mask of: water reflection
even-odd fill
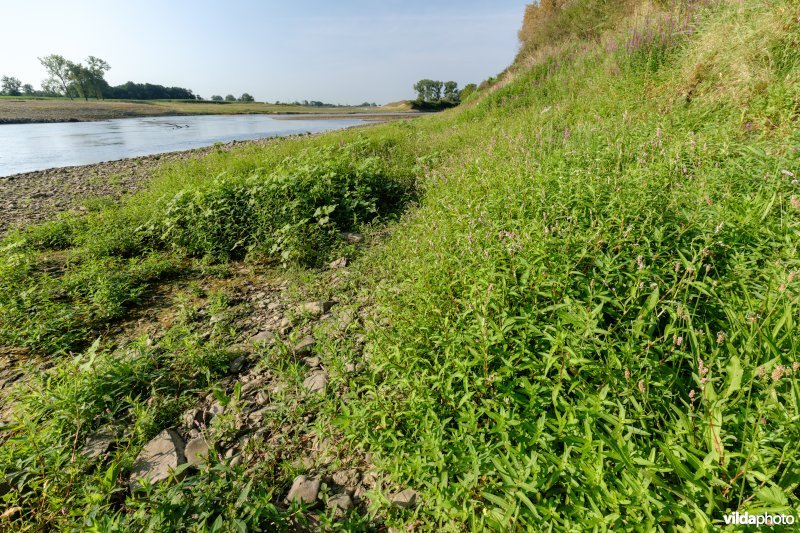
[[[323,120],[311,118],[306,119],[282,120],[262,115],[214,116],[134,118],[94,122],[41,124],[0,125],[0,176],[64,166],[80,165],[152,154],[191,149],[234,140],[246,140],[274,136],[283,136],[309,132],[313,133],[338,129],[362,123],[362,119],[350,118]]]

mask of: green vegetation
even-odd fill
[[[460,103],[460,99],[461,93],[458,89],[458,84],[454,81],[443,82],[438,80],[422,79],[414,85],[414,89],[417,94],[417,99],[411,102],[414,109],[428,111],[441,110],[456,106]]]
[[[52,54],[38,59],[48,75],[42,84],[42,90],[36,92],[30,84],[23,85],[24,92],[20,91],[21,82],[16,78],[2,77],[16,82],[16,86],[4,87],[2,94],[8,96],[19,96],[23,94],[30,96],[48,97],[63,96],[71,100],[76,97],[86,101],[90,98],[101,100],[106,98],[147,100],[160,99],[196,99],[191,90],[178,87],[166,87],[149,83],[139,84],[130,81],[115,87],[109,86],[104,77],[111,67],[106,61],[94,56],[89,56],[86,60],[86,64],[71,61],[58,54]]]
[[[333,372],[327,395],[277,405],[267,419],[301,427],[316,412],[315,430],[328,434],[344,454],[367,450],[388,484],[369,493],[371,504],[336,524],[322,511],[321,527],[355,530],[383,525],[415,527],[422,530],[712,530],[729,511],[798,514],[800,477],[800,256],[800,34],[796,2],[788,0],[641,5],[585,0],[558,7],[527,41],[514,66],[460,107],[432,117],[236,151],[165,168],[149,190],[116,207],[104,207],[81,218],[68,217],[9,236],[0,245],[0,319],[2,342],[50,353],[83,351],[75,358],[53,356],[54,368],[32,374],[11,396],[17,417],[0,434],[0,472],[15,488],[0,497],[16,529],[226,530],[294,528],[310,511],[278,504],[301,469],[266,446],[251,464],[237,465],[213,456],[210,466],[131,496],[126,486],[132,460],[148,439],[170,426],[196,398],[211,393],[236,407],[241,389],[221,377],[233,354],[231,325],[222,322],[209,337],[198,334],[190,294],[176,299],[179,317],[157,347],[143,339],[122,347],[104,345],[102,334],[160,282],[226,274],[227,265],[286,265],[298,292],[366,304],[364,321],[346,335],[323,340],[313,350]],[[130,428],[107,463],[97,468],[74,455],[91,431],[114,419]],[[282,342],[257,352],[258,361],[291,384],[301,381],[299,365]],[[355,259],[350,279],[334,288],[327,273],[313,268],[345,253]],[[372,245],[359,255],[336,238],[340,230],[372,233]],[[386,494],[410,486],[421,494],[416,509],[391,507]],[[577,28],[545,45],[535,39],[568,16]],[[204,294],[215,313],[231,305],[223,294]],[[356,353],[363,372],[338,372]],[[291,450],[300,445],[296,435],[282,441]],[[215,438],[228,439],[224,417]]]

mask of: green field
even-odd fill
[[[25,376],[8,392],[0,442],[0,497],[7,528],[110,531],[381,530],[390,526],[418,531],[710,531],[723,527],[727,512],[797,515],[800,510],[800,255],[800,13],[794,0],[644,3],[634,12],[603,11],[604,2],[584,0],[569,4],[572,33],[528,50],[497,79],[457,108],[432,116],[219,153],[162,168],[149,189],[118,204],[100,203],[84,216],[68,215],[6,237],[0,244],[0,343],[25,368]],[[227,408],[203,431],[215,449],[207,464],[137,493],[128,491],[131,467],[143,446],[164,429],[178,427],[185,409],[217,400]],[[287,314],[295,329],[277,333],[273,344],[243,350],[243,328],[265,291],[279,291],[287,310],[307,301],[336,301],[331,320],[317,320],[308,308]],[[241,355],[275,386],[238,463],[225,457],[254,398],[228,364]],[[313,366],[296,347],[306,329],[330,381],[322,394],[306,393],[303,384]],[[360,471],[355,507],[343,517],[326,505],[348,470]],[[99,465],[76,453],[95,430],[111,426],[116,432],[113,449]],[[316,505],[283,504],[292,482],[301,473],[324,480]],[[404,488],[417,491],[416,502],[403,507],[391,499]],[[357,319],[336,328],[346,310],[358,310]],[[326,266],[340,256],[348,259],[346,270]],[[362,244],[342,233],[366,235]]]

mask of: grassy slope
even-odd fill
[[[357,261],[357,280],[338,296],[369,301],[372,319],[365,322],[367,370],[356,376],[333,373],[332,389],[345,392],[314,406],[348,446],[367,449],[395,485],[420,490],[422,504],[413,512],[387,508],[385,495],[375,494],[368,520],[415,524],[424,529],[708,529],[730,510],[798,513],[800,405],[798,315],[800,308],[800,196],[797,122],[800,103],[798,11],[793,1],[726,3],[696,14],[691,36],[641,32],[654,37],[631,43],[629,34],[607,35],[597,43],[571,42],[512,71],[513,78],[457,110],[420,120],[330,135],[301,143],[312,155],[282,164],[301,177],[325,174],[329,158],[345,157],[335,172],[356,178],[336,197],[374,198],[356,185],[364,176],[353,171],[367,155],[376,158],[375,176],[392,179],[407,198],[419,195],[420,203],[390,227],[392,236]],[[101,280],[116,252],[95,241],[101,228],[121,228],[107,240],[134,243],[123,251],[132,268],[150,272],[138,280],[143,290],[163,273],[156,258],[178,269],[188,258],[209,252],[229,258],[232,244],[270,234],[222,211],[239,204],[243,191],[229,186],[274,179],[271,169],[302,145],[292,140],[268,151],[226,155],[168,170],[152,191],[125,207],[98,214],[68,238],[60,224],[7,240],[3,267],[15,273],[20,248],[32,267],[3,288],[57,303],[43,280],[30,281],[53,236],[71,251],[76,276],[91,256]],[[28,464],[62,465],[66,455],[38,453],[36,446],[52,446],[86,432],[69,414],[76,396],[94,407],[78,419],[97,426],[96,383],[71,377],[65,366],[60,403],[47,408],[29,395],[20,400],[30,426],[0,450],[0,470],[8,473]],[[142,524],[142,514],[164,515],[182,485],[159,491],[148,501],[128,499],[121,515],[99,476],[79,469],[70,479],[52,480],[52,499],[103,515],[102,520]],[[182,189],[207,191],[181,237],[136,233],[161,210],[152,206]],[[5,341],[54,350],[88,342],[100,326],[62,338],[21,319],[22,307],[3,309]],[[243,516],[252,525],[275,519],[266,502],[291,479],[289,470],[268,479],[245,513],[230,500],[218,506],[224,521]],[[140,413],[130,451],[119,459],[117,477],[147,438],[172,422],[145,407],[165,396],[146,390],[133,399]],[[222,471],[181,482],[199,495],[237,492],[242,480]],[[354,339],[323,342],[317,352],[332,369],[352,356]],[[282,250],[312,263],[324,260],[304,253],[326,239],[313,234]],[[44,497],[20,500],[28,522],[67,520],[32,510]],[[208,371],[191,385],[200,390],[214,385],[214,360],[191,361]],[[202,227],[203,211],[212,220],[235,220],[233,236]],[[67,293],[92,316],[93,295]],[[38,325],[63,318],[43,305]],[[104,361],[117,376],[139,375]],[[224,169],[228,178],[209,183],[207,178]],[[193,500],[184,515],[202,508],[202,501]],[[653,13],[638,25],[663,20]],[[316,273],[298,277],[313,286]],[[72,321],[54,328],[82,329]],[[352,227],[340,219],[332,230]],[[134,301],[120,303],[120,317]]]

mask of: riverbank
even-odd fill
[[[227,152],[234,148],[247,145],[261,146],[292,137],[303,137],[308,135],[230,142],[191,150],[150,155],[86,165],[63,167],[18,174],[0,178],[0,238],[10,229],[52,219],[60,213],[69,211],[86,212],[97,204],[116,200],[139,191],[149,182],[157,168],[163,165],[200,158],[211,153]]]
[[[57,99],[33,99],[0,97],[0,125],[13,124],[68,122],[83,122],[123,118],[173,116],[257,114],[280,115],[307,115],[334,116],[352,114],[365,114],[370,116],[391,115],[414,115],[414,112],[399,111],[396,106],[385,109],[378,107],[342,107],[338,108],[283,105],[260,103],[190,101],[88,101]]]

